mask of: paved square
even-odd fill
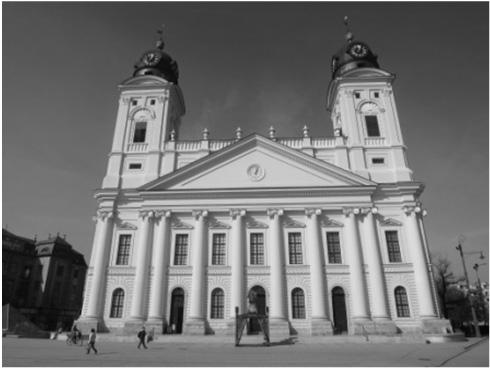
[[[434,344],[404,343],[383,344],[359,343],[329,343],[300,340],[293,344],[281,344],[268,347],[259,345],[261,339],[245,341],[248,345],[237,347],[230,341],[202,337],[202,342],[168,341],[161,341],[149,344],[149,350],[137,350],[136,342],[107,342],[101,341],[96,344],[99,354],[86,354],[85,347],[69,346],[64,342],[41,339],[27,339],[3,338],[3,366],[10,366],[439,366],[443,364],[449,366],[488,366],[488,339],[479,342],[475,339],[465,342]]]

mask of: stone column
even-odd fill
[[[332,335],[333,331],[332,324],[328,317],[326,301],[327,297],[326,276],[324,272],[324,255],[323,246],[318,218],[322,213],[321,209],[305,209],[306,219],[307,245],[309,252],[311,287],[311,306],[312,310],[311,321],[311,331],[312,335]]]
[[[365,215],[363,222],[363,227],[364,233],[363,242],[365,246],[365,252],[368,268],[368,274],[371,293],[371,315],[376,327],[376,332],[392,334],[396,333],[396,327],[390,318],[387,298],[386,293],[386,285],[383,266],[378,237],[375,215],[378,211],[376,207],[362,209],[362,211]]]
[[[283,214],[283,209],[270,209],[266,211],[269,218],[269,238],[268,245],[269,249],[270,271],[270,312],[269,316],[270,326],[270,334],[272,338],[281,338],[289,336],[289,326],[287,318],[286,280],[285,273],[285,260],[281,221],[281,217]]]
[[[106,276],[109,259],[113,228],[113,219],[114,213],[111,211],[104,211],[102,210],[97,213],[96,228],[93,247],[93,273],[90,291],[88,295],[88,306],[86,315],[81,318],[79,322],[82,328],[90,330],[92,327],[100,331],[103,327],[103,314],[106,283]]]
[[[232,327],[234,330],[235,318],[235,307],[239,307],[239,313],[241,314],[246,312],[246,284],[245,273],[246,251],[246,246],[244,228],[243,223],[246,210],[233,209],[229,211],[232,219],[231,235],[230,238],[229,247],[231,254],[231,272],[232,276],[231,283],[231,304],[229,310],[229,317],[232,323]]]
[[[169,263],[170,247],[170,211],[157,211],[154,218],[159,221],[156,227],[156,238],[154,246],[154,258],[152,262],[153,273],[149,311],[149,315],[147,325],[150,328],[155,328],[155,330],[164,332],[166,328],[167,323],[164,310],[166,303],[167,287],[167,272]]]
[[[350,277],[350,294],[349,296],[351,308],[351,314],[354,330],[354,334],[361,334],[365,332],[369,323],[369,309],[363,263],[363,258],[360,240],[358,230],[357,216],[361,211],[357,208],[345,208],[343,211],[345,218],[344,236],[347,256],[347,260],[349,265]]]
[[[413,266],[415,282],[417,288],[419,311],[420,318],[436,318],[435,308],[432,295],[431,288],[428,266],[423,243],[419,227],[417,221],[417,216],[421,211],[420,207],[407,206],[403,208],[406,215],[405,222],[405,231],[412,262]]]
[[[135,249],[136,253],[136,258],[135,273],[132,299],[130,316],[128,320],[125,324],[125,332],[129,333],[137,331],[141,326],[146,318],[145,313],[145,309],[148,299],[147,289],[149,280],[149,263],[151,252],[152,239],[151,235],[152,231],[152,220],[154,215],[154,211],[140,211],[140,225],[138,231],[138,241]]]
[[[187,334],[205,334],[205,309],[207,287],[206,278],[206,269],[208,258],[207,242],[208,244],[206,218],[208,215],[208,211],[203,210],[199,211],[193,211],[193,215],[195,219],[195,224],[193,236],[192,255],[193,262],[190,307],[189,317],[186,322],[184,332]]]

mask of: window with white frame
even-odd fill
[[[131,235],[129,234],[121,234],[119,237],[118,249],[117,254],[116,261],[116,265],[127,265],[129,264],[129,260],[131,243]]]
[[[395,230],[388,230],[390,231],[385,231],[385,234],[388,254],[389,262],[396,263],[402,262],[399,242],[398,237],[398,232]]]
[[[211,298],[211,318],[214,319],[223,319],[224,317],[224,292],[221,288],[217,288],[212,291]]]
[[[339,232],[327,232],[326,234],[327,248],[328,258],[328,262],[332,264],[341,264],[342,262],[340,242]]]
[[[175,241],[174,264],[175,265],[186,265],[187,263],[188,247],[188,234],[176,234]]]
[[[300,288],[297,288],[293,289],[291,294],[292,300],[292,318],[295,319],[304,319],[306,318],[305,313],[305,298],[303,290]]]
[[[395,300],[397,313],[397,317],[410,317],[410,310],[409,306],[408,297],[405,288],[401,286],[397,286],[399,287],[396,287],[394,292],[395,296]]]
[[[212,236],[212,265],[225,265],[226,259],[226,235],[223,233],[214,233]]]
[[[289,260],[290,265],[291,264],[303,264],[302,249],[302,244],[301,233],[299,232],[289,232],[288,235]]]
[[[250,265],[264,265],[264,233],[250,233]]]
[[[119,288],[115,289],[112,295],[111,307],[110,314],[110,318],[122,318],[123,313],[124,299],[124,293],[123,289]]]

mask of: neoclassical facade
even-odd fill
[[[311,137],[306,125],[297,137],[278,137],[272,126],[267,137],[259,134],[243,135],[239,127],[230,140],[211,140],[206,128],[201,139],[190,141],[179,140],[180,121],[185,111],[183,95],[179,86],[177,64],[163,49],[162,40],[155,48],[144,53],[132,77],[120,84],[120,97],[113,142],[103,186],[95,194],[98,206],[92,255],[86,284],[83,310],[79,323],[115,333],[132,333],[144,324],[160,333],[225,334],[234,332],[235,306],[242,312],[247,309],[247,294],[253,289],[258,297],[258,311],[269,313],[271,338],[278,338],[298,333],[309,335],[352,334],[442,333],[450,330],[448,322],[439,318],[423,218],[426,213],[419,201],[424,184],[414,181],[408,163],[392,88],[394,75],[381,69],[369,46],[349,36],[346,43],[332,59],[332,75],[326,104],[334,126],[334,137]],[[250,321],[247,333],[257,332],[257,323]]]

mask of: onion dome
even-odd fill
[[[358,68],[379,68],[379,65],[377,61],[377,55],[375,55],[366,43],[361,41],[355,40],[353,34],[349,31],[348,24],[348,18],[344,17],[344,22],[347,28],[346,39],[346,43],[332,58],[332,77],[334,78],[340,76],[347,71]]]
[[[171,56],[164,52],[164,42],[162,38],[163,29],[158,31],[160,38],[156,43],[156,47],[145,52],[143,54],[140,59],[135,65],[135,70],[132,76],[151,75],[159,76],[172,83],[178,84],[178,77],[179,75],[177,62],[171,58]]]

